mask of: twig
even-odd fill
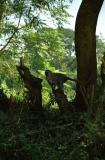
[[[21,17],[22,16],[20,16],[17,27],[16,28],[13,33],[10,37],[6,44],[0,49],[0,52],[2,52],[8,45],[16,33],[16,31],[17,33],[19,28]]]

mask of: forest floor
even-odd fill
[[[99,117],[92,118],[89,114],[85,113],[67,113],[61,114],[58,109],[49,109],[45,111],[45,116],[39,117],[30,112],[23,111],[19,109],[10,113],[6,113],[0,112],[0,160],[92,160],[104,160],[105,154],[105,124],[102,118],[101,121]]]

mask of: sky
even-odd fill
[[[74,17],[70,17],[68,20],[69,24],[65,24],[64,26],[65,28],[69,28],[75,30],[75,23],[78,10],[82,1],[83,0],[73,0],[71,4],[69,9],[68,10],[69,14],[73,16]],[[100,37],[104,39],[105,39],[105,0],[104,0],[101,10],[99,14],[98,19],[96,31],[96,35],[102,36]],[[43,15],[42,14],[42,19],[45,19],[47,25],[51,27],[57,27],[55,23],[54,25],[54,23],[49,15],[47,17]]]
[[[96,33],[97,35],[101,35],[104,40],[105,38],[105,0],[104,1],[104,2],[99,15],[97,25]],[[73,17],[70,18],[70,28],[74,30],[75,26],[75,22],[77,13],[80,5],[81,4],[81,0],[73,0],[72,5],[71,3],[70,10],[69,9],[70,13]]]

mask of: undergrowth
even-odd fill
[[[101,121],[95,117],[91,117],[88,113],[69,113],[61,114],[57,109],[53,110],[50,109],[45,111],[45,115],[40,117],[37,116],[30,112],[22,111],[19,109],[10,113],[6,113],[0,112],[0,160],[104,160],[105,154],[105,126],[104,113],[103,113]]]

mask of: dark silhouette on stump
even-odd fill
[[[29,95],[28,99],[29,98],[28,102],[27,102],[31,110],[37,113],[41,113],[40,114],[43,112],[42,103],[42,86],[41,82],[42,84],[42,79],[35,77],[30,73],[29,68],[26,67],[26,66],[19,64],[21,65],[17,66],[17,69],[20,75],[24,82],[25,86],[28,90],[28,97]]]
[[[64,83],[68,80],[70,80],[76,82],[76,80],[68,77],[64,74],[60,73],[55,73],[49,70],[46,70],[45,73],[47,82],[48,82],[52,89],[52,91],[54,95],[55,100],[57,103],[61,112],[67,111],[68,110],[73,111],[72,106],[71,108],[71,103],[69,102],[68,101],[67,97],[64,92]]]

